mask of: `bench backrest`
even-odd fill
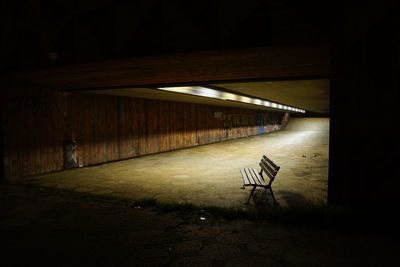
[[[280,168],[279,166],[278,166],[274,163],[267,157],[264,154],[263,157],[261,160],[260,164],[259,164],[261,168],[261,173],[264,172],[267,174],[270,180],[269,182],[270,186],[271,184],[275,178],[276,175]]]

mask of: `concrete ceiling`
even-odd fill
[[[236,93],[240,95],[246,95],[295,107],[304,109],[316,113],[325,114],[329,114],[329,79],[313,79],[311,80],[272,81],[243,82],[227,83],[221,83],[209,84],[214,88],[216,87]],[[87,92],[113,95],[145,98],[162,100],[194,103],[203,104],[254,109],[268,110],[268,108],[250,104],[209,98],[189,95],[185,94],[163,91],[152,88],[121,88],[123,89],[97,90],[92,90]]]
[[[101,62],[89,64],[75,65],[14,75],[9,77],[11,84],[17,81],[31,83],[34,88],[44,88],[72,92],[84,92],[165,100],[173,101],[256,109],[267,109],[266,107],[227,100],[221,100],[158,90],[159,87],[180,86],[204,86],[253,97],[303,109],[311,113],[329,114],[329,81],[330,73],[329,46],[322,44],[310,46],[305,45],[297,46],[271,46],[226,50],[205,51],[152,57],[134,58]]]
[[[250,109],[265,110],[273,110],[269,108],[256,105],[239,102],[222,100],[218,99],[197,96],[179,93],[171,92],[148,88],[124,88],[122,89],[96,90],[86,91],[89,93],[101,94],[122,96],[161,100],[166,101],[171,101],[211,105],[231,107]]]
[[[314,80],[303,80],[281,81],[246,82],[230,83],[224,83],[212,84],[212,85],[233,91],[257,97],[263,99],[268,100],[318,113],[329,113],[329,79],[316,79]]]

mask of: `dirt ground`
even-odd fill
[[[71,192],[55,189],[32,186],[20,183],[0,182],[0,233],[2,246],[1,255],[2,266],[395,266],[398,259],[399,243],[395,237],[384,234],[379,235],[362,232],[343,231],[304,225],[283,225],[265,220],[226,219],[197,211],[186,215],[178,212],[163,212],[153,207],[141,207],[127,203],[94,197],[84,196]]]

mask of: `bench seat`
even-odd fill
[[[265,182],[263,177],[259,174],[257,170],[249,168],[242,168],[240,169],[242,176],[243,180],[243,184],[244,186],[257,185],[263,187],[268,185]]]

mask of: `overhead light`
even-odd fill
[[[276,109],[293,111],[298,112],[305,113],[305,110],[291,107],[265,100],[243,96],[231,93],[221,91],[214,89],[209,88],[200,86],[183,86],[179,87],[160,87],[156,89],[172,92],[180,93],[198,96],[233,101],[256,105],[260,106],[271,107]]]
[[[263,105],[263,101],[259,99],[254,99],[253,102],[253,104],[259,105]]]
[[[222,99],[226,100],[237,101],[238,101],[238,97],[240,96],[234,94],[225,92],[221,92],[222,94]]]

